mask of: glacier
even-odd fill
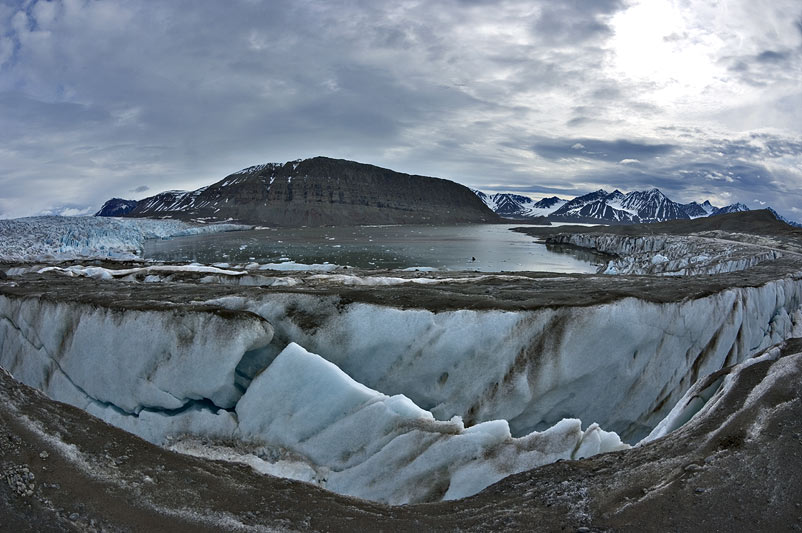
[[[191,451],[193,439],[205,439],[217,447],[217,452],[268,472],[294,476],[344,494],[395,504],[467,496],[508,475],[543,464],[622,448],[649,436],[699,378],[742,361],[789,337],[802,335],[802,274],[794,274],[753,287],[734,287],[707,296],[660,303],[629,297],[598,305],[549,307],[521,310],[427,310],[348,301],[337,295],[272,291],[201,299],[179,305],[152,301],[100,304],[45,295],[23,297],[10,292],[0,296],[0,364],[23,382],[157,444]],[[214,275],[240,280],[239,271],[205,266],[222,272]],[[170,274],[145,267],[138,275]],[[104,291],[124,282],[113,276]],[[68,275],[68,268],[43,273]],[[253,450],[268,450],[266,460]]]
[[[266,348],[274,335],[269,323],[254,313],[201,306],[197,311],[182,309],[121,310],[88,304],[51,302],[44,299],[0,297],[0,365],[24,383],[157,444],[175,444],[174,440],[195,436],[281,450],[279,456],[296,458],[281,467],[263,469],[275,473],[286,473],[289,464],[300,477],[340,493],[394,504],[461,498],[477,492],[508,475],[562,459],[583,457],[628,447],[614,434],[593,423],[583,430],[580,420],[566,418],[544,431],[513,438],[507,420],[492,420],[466,427],[458,415],[442,422],[402,394],[388,396],[356,381],[332,363],[292,342],[273,357]]]
[[[571,233],[551,236],[546,239],[546,244],[564,244],[590,249],[615,256],[599,271],[608,274],[688,276],[717,274],[744,270],[764,262],[779,259],[783,254],[775,249],[750,245],[708,237],[659,235],[638,237],[609,234],[593,234]]]
[[[195,225],[173,220],[127,219],[83,216],[78,217],[43,216],[0,220],[0,261],[11,262],[59,260],[90,258],[135,259],[141,257],[144,240],[155,238],[159,239],[216,232],[249,229],[253,227],[234,224]]]
[[[459,308],[394,303],[392,292],[475,286],[491,291],[508,284],[536,286],[539,279],[521,275],[480,275],[385,272],[370,274],[331,264],[157,265],[140,262],[116,268],[87,265],[17,265],[5,271],[10,279],[0,282],[0,364],[20,381],[154,443],[182,452],[244,463],[259,471],[306,481],[346,495],[395,504],[455,499],[472,495],[508,475],[562,459],[576,459],[652,441],[682,426],[719,397],[731,380],[721,369],[744,367],[777,355],[766,349],[791,337],[802,336],[802,271],[755,277],[726,288],[687,293],[667,300],[645,294],[572,305],[547,303]],[[576,235],[555,237],[553,242],[593,248],[616,256],[603,268],[605,274],[709,275],[761,267],[784,256],[775,249],[707,237]],[[53,236],[74,221],[54,220],[34,224],[48,236],[27,250],[16,236],[1,243],[7,258],[134,257],[142,239],[196,230],[176,221],[126,221],[121,231],[111,218],[53,240]],[[391,295],[383,304],[358,296],[360,290]],[[63,282],[72,284],[70,296],[46,288]],[[146,286],[166,295],[136,296]],[[180,304],[170,298],[184,289],[189,296]]]
[[[656,303],[632,297],[600,305],[552,307],[521,311],[487,310],[429,311],[341,301],[340,297],[290,293],[273,293],[259,297],[232,296],[210,300],[208,304],[252,312],[267,319],[275,329],[274,353],[292,340],[332,362],[361,383],[389,394],[403,393],[441,420],[460,415],[469,424],[496,419],[508,420],[513,434],[520,435],[546,428],[569,416],[594,421],[632,443],[647,435],[698,377],[738,362],[771,345],[802,333],[802,274],[795,274],[755,287],[732,288],[704,297],[669,303]]]

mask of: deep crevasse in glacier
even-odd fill
[[[656,303],[629,298],[598,306],[545,308],[529,311],[446,311],[437,313],[419,309],[398,309],[368,304],[340,302],[339,298],[297,294],[274,294],[255,300],[232,296],[211,301],[216,305],[253,311],[269,320],[277,333],[271,346],[275,354],[292,340],[336,364],[357,381],[388,394],[402,393],[443,421],[458,414],[469,424],[496,419],[507,419],[515,436],[547,428],[565,417],[593,421],[633,443],[647,435],[698,377],[738,362],[771,345],[802,332],[802,282],[796,275],[755,287],[730,289],[702,298],[671,303]]]
[[[241,443],[246,451],[261,445],[278,452],[273,471],[317,482],[341,493],[396,503],[466,496],[507,475],[561,458],[573,458],[619,447],[618,437],[592,424],[583,432],[578,418],[621,432],[632,442],[649,432],[696,379],[799,332],[801,280],[791,276],[758,287],[731,289],[703,298],[659,305],[631,298],[597,306],[515,311],[430,311],[341,302],[338,298],[299,294],[271,294],[256,301],[232,296],[210,302],[201,310],[173,308],[126,310],[36,298],[0,297],[0,363],[20,380],[158,444],[174,442],[169,438],[190,435]],[[234,311],[212,311],[219,305]]]
[[[250,313],[198,313],[168,309],[156,311],[121,311],[84,304],[53,303],[38,298],[0,298],[0,362],[21,381],[158,444],[186,434],[285,449],[295,462],[285,462],[303,478],[319,482],[336,492],[394,503],[456,498],[472,494],[507,475],[561,459],[575,458],[626,447],[615,434],[602,431],[595,423],[583,431],[579,420],[567,418],[546,431],[513,439],[506,420],[491,421],[465,428],[459,417],[441,422],[402,395],[387,396],[353,380],[335,365],[291,342],[275,359],[265,358],[262,348],[272,335],[269,324]],[[268,367],[261,372],[248,364]],[[287,473],[287,465],[272,472]]]

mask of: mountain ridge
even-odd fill
[[[245,168],[211,184],[192,191],[167,191],[142,199],[122,217],[171,218],[204,222],[234,221],[252,224],[276,226],[308,226],[374,224],[499,222],[500,218],[466,187],[450,180],[402,173],[368,164],[319,156],[313,158],[286,162],[262,164]]]
[[[522,195],[502,193],[488,194],[474,189],[474,193],[499,215],[523,221],[534,216],[544,216],[553,222],[623,224],[663,222],[673,220],[685,220],[751,210],[744,203],[736,203],[721,207],[714,206],[707,200],[701,203],[695,201],[685,204],[674,202],[657,188],[653,188],[643,191],[632,191],[625,194],[617,189],[609,193],[605,189],[601,189],[570,199],[562,199],[555,196],[537,201]],[[769,207],[769,210],[781,221],[797,227],[802,227],[799,223],[788,220]],[[497,211],[495,206],[504,206],[504,212]],[[532,214],[537,205],[537,214]]]

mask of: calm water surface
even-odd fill
[[[509,229],[521,225],[474,225],[420,226],[407,225],[309,228],[275,228],[146,241],[145,258],[170,261],[194,261],[207,264],[219,262],[242,263],[248,262],[277,263],[288,261],[310,264],[326,262],[368,269],[430,267],[446,270],[511,271],[539,271],[583,273],[593,273],[604,260],[595,254],[537,243],[533,238]]]

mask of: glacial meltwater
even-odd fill
[[[266,263],[294,262],[308,264],[328,263],[366,269],[397,269],[417,267],[429,267],[444,270],[470,270],[490,272],[511,271],[542,271],[570,273],[594,273],[604,260],[601,256],[569,247],[553,247],[538,243],[530,236],[511,231],[516,225],[478,225],[425,226],[413,225],[300,228],[274,228],[210,234],[161,240],[150,240],[145,243],[144,256],[148,259],[170,261],[192,261],[208,264],[223,262],[234,264],[251,262]]]

